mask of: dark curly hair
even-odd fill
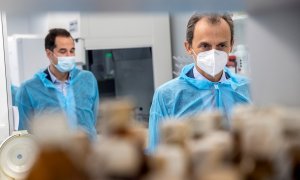
[[[50,49],[48,50],[54,51],[52,50],[56,47],[55,40],[57,36],[67,37],[71,37],[73,39],[71,35],[67,30],[60,28],[52,28],[54,29],[50,29],[49,32],[45,38],[45,49]]]

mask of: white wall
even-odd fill
[[[253,9],[248,24],[248,35],[247,39],[249,43],[251,58],[252,93],[255,103],[259,105],[273,104],[277,104],[295,106],[300,106],[300,43],[300,25],[299,21],[300,13],[299,8],[300,6],[298,2],[298,6],[284,8],[281,6],[274,9],[265,9],[258,12]]]
[[[16,34],[39,34],[43,35],[48,30],[47,13],[35,13],[25,14],[11,13],[7,13],[6,18],[7,16],[7,32],[8,36],[10,36]]]
[[[78,23],[78,31],[74,33],[75,32],[71,32],[73,38],[77,38],[79,36],[80,32],[80,13],[78,12],[48,12],[47,15],[47,19],[48,29],[55,28],[62,28],[66,29],[70,31],[70,22],[75,21],[79,22]]]
[[[7,32],[8,36],[15,34],[28,34],[30,31],[30,27],[29,29],[30,24],[30,22],[29,24],[30,18],[27,16],[15,16],[12,14],[7,14]]]
[[[69,21],[79,19],[81,13],[77,12],[45,12],[35,13],[23,14],[11,12],[7,14],[7,26],[8,36],[10,36],[16,34],[33,34],[43,36],[45,36],[50,28],[64,28],[68,30],[69,30]]]
[[[170,17],[171,24],[171,28],[172,46],[172,55],[175,56],[182,56],[187,55],[186,51],[185,50],[184,44],[186,33],[186,26],[188,22],[189,19],[193,13],[194,12],[187,12],[183,13],[183,12],[181,13],[172,13]]]

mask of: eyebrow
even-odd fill
[[[225,44],[229,42],[227,41],[225,41],[220,43],[217,45],[221,44]]]
[[[211,44],[207,42],[203,41],[205,42],[200,42],[198,46],[199,47],[202,45],[207,45],[211,46]],[[229,41],[224,41],[219,43],[218,44],[218,45],[223,44],[227,44],[228,42]]]
[[[69,51],[65,48],[62,48],[57,51]],[[71,50],[71,51],[76,49],[74,48],[74,46]]]
[[[212,45],[210,43],[206,42],[200,42],[198,46],[199,47],[202,45]]]

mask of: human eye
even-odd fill
[[[71,54],[75,54],[75,49],[71,49],[70,52]]]
[[[220,50],[224,49],[228,47],[226,43],[222,43],[218,45],[218,49]]]
[[[65,54],[67,52],[66,49],[60,49],[59,52],[61,54]]]
[[[212,47],[207,43],[201,43],[199,46],[200,50],[204,51],[207,50],[208,50]]]

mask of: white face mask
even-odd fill
[[[202,70],[213,77],[222,71],[226,65],[228,60],[228,55],[226,52],[217,50],[216,49],[212,49],[212,50],[201,52],[197,55],[197,66]],[[194,51],[193,49],[194,54],[196,55]]]
[[[58,62],[56,66],[54,63],[54,65],[58,71],[63,72],[61,73],[70,72],[75,66],[75,56],[64,56],[60,57],[57,57]]]

